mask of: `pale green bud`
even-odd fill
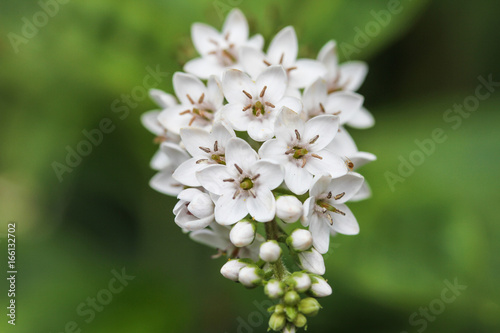
[[[298,308],[299,312],[300,312],[307,316],[313,316],[317,315],[317,314],[321,308],[320,304],[319,303],[315,298],[309,297],[308,298],[302,299],[299,303]]]
[[[284,314],[279,314],[275,312],[270,318],[269,322],[269,326],[272,330],[277,331],[281,331],[285,326],[286,322],[286,318]]]
[[[290,306],[294,306],[300,301],[300,297],[298,293],[296,291],[292,290],[286,293],[284,299],[285,304]]]
[[[268,297],[272,299],[276,299],[281,297],[284,295],[285,287],[284,283],[276,280],[272,278],[266,285],[264,289],[265,293]]]

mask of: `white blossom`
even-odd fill
[[[194,188],[191,188],[184,190],[178,195],[179,201],[174,208],[173,212],[176,215],[175,222],[178,226],[189,231],[193,231],[202,229],[208,226],[212,222],[214,221],[214,203],[208,194]]]
[[[276,201],[276,216],[286,223],[293,223],[299,220],[303,213],[303,206],[301,202],[295,196],[289,195],[285,195],[279,197]]]
[[[182,185],[172,177],[173,173],[177,167],[189,158],[188,154],[176,144],[168,143],[162,143],[160,147],[161,151],[166,157],[166,162],[164,166],[150,181],[150,186],[159,192],[176,197],[183,189]]]

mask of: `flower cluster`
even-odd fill
[[[221,268],[222,275],[249,288],[264,286],[265,295],[278,301],[271,309],[270,328],[275,331],[292,332],[306,325],[308,316],[314,316],[321,307],[316,298],[331,295],[332,289],[324,278],[325,268],[323,256],[329,249],[330,236],[337,234],[354,235],[359,232],[359,225],[345,202],[365,199],[370,196],[370,189],[361,175],[353,170],[375,159],[375,155],[359,151],[345,127],[367,128],[375,124],[372,116],[363,106],[364,98],[356,92],[366,76],[367,66],[361,62],[338,63],[335,41],[330,41],[320,51],[317,59],[298,59],[298,44],[294,27],[286,27],[273,38],[265,53],[262,35],[249,37],[248,23],[242,12],[236,9],[229,13],[221,32],[205,24],[197,23],[192,26],[192,40],[200,57],[186,63],[183,71],[173,75],[174,96],[159,90],[151,90],[150,95],[161,109],[143,114],[142,123],[155,135],[160,147],[151,162],[151,167],[158,171],[149,183],[156,191],[179,198],[174,210],[176,224],[194,240],[217,249],[216,257],[225,255],[230,259]],[[282,259],[288,255],[287,266],[297,267],[286,267]]]

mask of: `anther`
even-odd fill
[[[316,154],[311,154],[312,157],[322,160],[323,158],[320,156]]]
[[[343,192],[339,194],[334,197],[335,200],[338,200],[342,198],[345,194],[345,192]]]
[[[192,104],[194,105],[196,103],[194,101],[189,94],[186,94],[187,97],[191,103]]]
[[[334,213],[341,214],[339,215],[345,216],[346,214],[346,213],[338,209],[335,209]]]
[[[275,108],[275,105],[269,102],[265,102],[264,104],[272,108]]]
[[[203,101],[205,97],[205,95],[203,92],[198,101],[198,104],[201,104]]]
[[[303,160],[301,168],[304,168],[306,164],[306,162],[307,162],[305,158],[304,159],[303,157],[302,162]]]
[[[340,111],[336,111],[338,112],[333,113],[333,115],[338,115],[342,112]]]
[[[246,111],[252,107],[252,104],[250,104],[246,106],[242,109],[242,111]]]
[[[331,214],[326,213],[327,218],[328,217],[330,225],[333,225],[333,220],[331,216],[329,215]]]
[[[227,42],[229,40],[230,32],[227,32],[224,37],[224,38]]]
[[[252,95],[247,92],[244,90],[241,91],[250,99],[253,99]]]
[[[280,58],[279,64],[283,64],[284,57],[284,53],[283,52]]]
[[[210,153],[211,151],[209,148],[200,146],[199,149],[207,153]]]
[[[192,112],[190,111],[192,110],[186,110],[181,112],[180,111],[179,115],[184,115]]]
[[[256,196],[255,192],[251,189],[247,191],[254,197],[252,198],[256,198]]]
[[[254,181],[260,177],[260,174],[255,175],[252,179],[251,177],[251,180]]]
[[[201,160],[197,160],[196,163],[197,164],[203,163],[204,162],[208,162],[208,159],[199,159]]]
[[[270,64],[267,60],[263,60],[264,64],[268,65],[266,66],[271,66],[271,62]]]
[[[193,116],[190,121],[188,125],[189,126],[191,126],[194,122],[196,118],[196,116]]]
[[[229,179],[224,179],[223,182],[234,182],[235,180],[231,178]]]
[[[209,39],[209,43],[210,42],[213,44],[218,46],[218,42],[217,41],[213,39]]]
[[[290,72],[297,69],[297,67],[295,66],[291,67],[286,69],[287,73],[291,73]]]
[[[218,141],[216,140],[214,144],[214,151],[217,152],[218,150]]]
[[[333,198],[332,197],[332,192],[330,191],[327,196],[326,198],[329,199]]]
[[[261,92],[260,95],[261,98],[264,97],[267,87],[268,86],[264,86],[264,87]]]
[[[236,164],[234,164],[235,168],[237,169],[240,174],[244,173],[243,172],[243,170]]]
[[[323,113],[325,113],[325,109],[322,103],[319,103],[320,108]]]
[[[295,131],[295,133],[297,140],[301,140],[301,137],[299,132],[296,128]]]
[[[295,152],[295,151],[293,148],[288,150],[284,153],[287,155],[291,154]]]
[[[240,191],[241,190],[237,189],[234,194],[232,198],[233,200],[236,199],[237,196],[239,195]]]
[[[309,141],[309,144],[314,144],[317,140],[319,137],[319,135],[316,135],[314,138]]]

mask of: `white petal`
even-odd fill
[[[226,104],[220,112],[224,114],[227,120],[235,130],[240,131],[246,131],[248,127],[249,120],[245,112],[243,112],[244,104]]]
[[[352,61],[341,64],[339,67],[340,75],[340,80],[339,84],[343,87],[344,90],[353,91],[357,91],[364,81],[368,72],[368,67],[366,63],[358,61]]]
[[[251,78],[256,79],[268,66],[264,63],[265,57],[264,53],[260,49],[249,47],[242,47],[239,52],[239,59],[245,71],[249,74]]]
[[[332,178],[328,175],[322,175],[324,176],[315,177],[315,178],[311,187],[310,193],[311,197],[315,197],[325,193],[328,193],[328,189],[330,185]]]
[[[355,113],[352,118],[349,119],[347,123],[350,126],[354,128],[363,129],[369,128],[375,125],[375,120],[372,114],[367,110],[363,107],[361,107],[358,112]]]
[[[194,46],[199,54],[203,55],[207,54],[215,49],[215,45],[210,41],[220,41],[221,37],[219,31],[212,27],[208,25],[201,23],[193,23],[191,30],[191,35]]]
[[[227,36],[229,41],[233,43],[240,43],[247,40],[249,35],[249,30],[248,23],[244,15],[240,10],[235,8],[228,14],[224,23],[222,31],[223,36]]]
[[[314,213],[315,202],[316,198],[312,196],[305,200],[305,201],[303,205],[303,216],[301,220],[302,226],[306,227],[310,225],[310,221]]]
[[[251,103],[251,101],[246,95],[243,91],[245,91],[254,97],[255,93],[255,85],[249,76],[243,72],[238,70],[230,69],[223,73],[222,81],[222,85],[225,97],[230,104],[240,104],[247,105]]]
[[[207,246],[224,250],[228,248],[230,244],[229,240],[226,240],[211,230],[205,229],[204,230],[194,231],[189,234],[190,238],[197,242]]]
[[[256,34],[249,39],[245,45],[246,46],[254,48],[258,50],[262,50],[264,43],[264,39],[262,35],[258,34]]]
[[[156,135],[163,135],[165,131],[164,127],[162,126],[158,120],[158,115],[161,113],[158,111],[148,111],[150,112],[143,113],[141,116],[141,121],[144,127],[150,131],[152,133]]]
[[[183,68],[185,72],[192,74],[202,79],[207,79],[213,75],[221,76],[226,68],[220,64],[216,57],[212,55],[208,55],[203,57],[193,59],[189,61],[185,64]]]
[[[360,230],[357,221],[355,217],[351,211],[347,206],[343,204],[333,206],[346,214],[345,216],[336,213],[328,212],[331,216],[334,222],[332,226],[333,230],[339,233],[347,235],[354,235],[358,234]]]
[[[338,72],[338,57],[336,49],[336,42],[332,40],[323,46],[318,55],[318,60],[322,62],[327,68],[329,76],[336,77]]]
[[[339,125],[339,118],[335,116],[331,115],[322,115],[313,118],[306,122],[304,131],[303,135],[306,142],[310,142],[311,140],[315,139],[315,143],[311,144],[309,150],[312,151],[318,151],[326,147],[330,143],[331,143],[338,131]]]
[[[298,254],[300,262],[300,266],[304,269],[311,273],[320,275],[324,275],[325,271],[325,266],[323,256],[316,250],[313,247],[311,250],[302,252]]]
[[[233,138],[227,142],[225,157],[226,159],[226,163],[228,167],[233,168],[236,163],[240,168],[244,169],[249,168],[258,160],[258,155],[251,147],[247,142],[239,138]]]
[[[183,190],[183,186],[176,181],[172,178],[173,168],[166,168],[154,175],[149,184],[155,190],[161,193],[166,194],[172,196],[176,196]]]
[[[352,197],[351,197],[350,201],[353,202],[359,201],[367,199],[371,197],[372,193],[371,189],[367,182],[365,181],[357,193]]]
[[[300,195],[304,194],[310,188],[313,178],[313,177],[309,171],[296,165],[294,162],[290,162],[285,165],[285,182],[288,188],[294,193]]]
[[[176,144],[164,142],[160,146],[161,151],[168,156],[170,160],[172,165],[176,167],[189,158],[188,154],[181,148]]]
[[[279,64],[282,56],[283,56],[282,64],[286,67],[292,67],[297,57],[298,51],[298,43],[296,34],[294,28],[289,26],[282,29],[272,40],[268,49],[268,57],[272,64]]]
[[[260,175],[255,181],[256,183],[261,184],[267,188],[272,190],[279,186],[283,181],[283,173],[280,165],[274,162],[266,161],[261,160],[257,162],[251,167],[251,171],[253,174],[253,176]]]
[[[196,164],[198,158],[191,158],[178,166],[172,176],[176,181],[184,185],[188,186],[192,186],[196,187],[201,185],[196,176],[197,172],[202,170],[207,167],[207,164]]]
[[[212,215],[200,219],[192,215],[188,214],[187,209],[184,208],[185,211],[181,211],[175,218],[175,223],[183,229],[190,231],[194,231],[203,229],[207,227],[210,223],[214,221],[214,216]]]
[[[170,164],[170,160],[167,155],[163,153],[159,148],[154,155],[150,163],[150,167],[155,170],[160,170],[166,167]]]
[[[181,105],[176,105],[163,110],[159,115],[157,119],[161,126],[174,133],[178,134],[181,127],[184,127],[184,124],[189,122],[190,116],[186,115],[181,117],[180,113],[186,110],[188,107]]]
[[[152,100],[159,106],[163,109],[164,109],[177,104],[177,101],[173,95],[164,92],[158,89],[150,89],[149,94]]]
[[[333,141],[325,148],[331,151],[340,156],[345,156],[349,157],[353,155],[359,151],[353,139],[345,128],[341,127],[337,133]]]
[[[183,105],[191,105],[191,103],[187,95],[189,95],[196,102],[203,94],[207,95],[207,91],[205,86],[200,79],[191,74],[184,73],[180,72],[176,72],[173,77],[173,82],[174,88],[176,95],[179,99]]]
[[[340,123],[343,124],[350,120],[355,114],[357,114],[362,105],[364,100],[363,96],[359,95],[359,94],[347,91],[339,91],[328,95],[327,100],[325,106],[326,112],[332,114],[337,114],[340,118]]]
[[[271,139],[274,135],[274,125],[272,120],[268,118],[260,120],[249,121],[247,130],[249,135],[252,139],[256,141],[261,142]]]
[[[182,201],[189,202],[194,199],[194,197],[198,195],[204,193],[199,190],[194,188],[189,188],[184,190],[176,197]]]
[[[336,200],[333,198],[328,201],[332,204],[342,204],[349,200],[353,196],[358,192],[362,185],[364,181],[364,177],[359,174],[351,172],[341,177],[332,180],[326,192],[331,191],[334,196],[338,194],[345,193],[342,198]]]
[[[222,180],[232,178],[228,172],[226,167],[222,165],[211,165],[196,173],[196,176],[199,182],[203,187],[209,191],[218,195],[222,195],[230,185]]]
[[[289,74],[289,81],[291,86],[299,88],[303,88],[309,86],[315,81],[326,73],[326,67],[320,62],[315,60],[307,59],[298,59],[295,63],[296,69],[292,70]]]
[[[213,215],[214,211],[214,204],[210,197],[207,193],[200,193],[194,197],[189,204],[187,208],[195,217],[200,218],[205,218]]]
[[[337,155],[327,150],[322,150],[315,153],[323,158],[322,159],[314,158],[310,158],[307,162],[305,167],[308,171],[314,175],[321,175],[328,174],[334,178],[339,177],[345,175],[348,171],[347,167],[343,159]]]
[[[236,136],[236,135],[233,129],[221,122],[214,124],[212,129],[212,133],[211,133],[213,137],[217,142],[220,149],[224,148],[225,149],[227,142],[232,138]]]
[[[302,102],[305,110],[308,111],[315,111],[320,109],[320,104],[324,105],[327,98],[327,87],[325,81],[322,79],[318,79],[311,85],[305,89],[303,98]]]
[[[275,216],[276,208],[275,199],[272,193],[269,189],[263,188],[259,188],[256,192],[256,197],[250,196],[246,199],[246,204],[249,214],[256,220],[260,222],[267,222],[272,220]]]
[[[285,154],[288,148],[284,140],[272,139],[263,143],[259,150],[259,155],[263,158],[273,160],[284,165],[288,161],[288,157]]]
[[[224,96],[221,82],[219,81],[218,76],[212,75],[209,79],[207,83],[207,92],[208,94],[207,99],[212,105],[215,110],[213,111],[215,111],[219,110],[222,106],[223,104]]]
[[[311,219],[309,230],[313,237],[313,245],[317,250],[319,252],[323,254],[328,252],[330,240],[330,228],[329,223],[326,217],[320,216],[314,214]]]
[[[275,125],[275,132],[277,139],[284,142],[289,143],[296,141],[296,135],[295,130],[297,130],[300,134],[304,134],[304,123],[299,114],[292,110],[284,106],[279,113],[276,120]]]
[[[243,219],[248,213],[246,205],[244,201],[240,196],[234,199],[232,194],[226,193],[219,198],[216,204],[215,211],[215,218],[218,223],[222,225],[231,225]]]
[[[286,107],[299,114],[301,113],[303,106],[302,108],[302,103],[300,99],[296,97],[288,96],[286,96],[277,102],[275,106],[276,106],[275,110],[280,110],[284,107]]]
[[[268,101],[275,103],[281,100],[283,97],[287,87],[287,76],[282,66],[271,66],[264,70],[258,77],[256,83],[256,88],[260,95],[264,87],[267,87],[264,95],[263,100]]]
[[[181,128],[180,133],[181,139],[187,151],[193,156],[209,156],[206,152],[200,149],[199,147],[212,149],[214,140],[211,135],[206,131],[202,129],[196,128]]]
[[[373,154],[366,152],[356,152],[356,153],[349,156],[348,156],[351,161],[354,165],[354,168],[357,169],[363,166],[368,163],[376,160],[376,156]]]

